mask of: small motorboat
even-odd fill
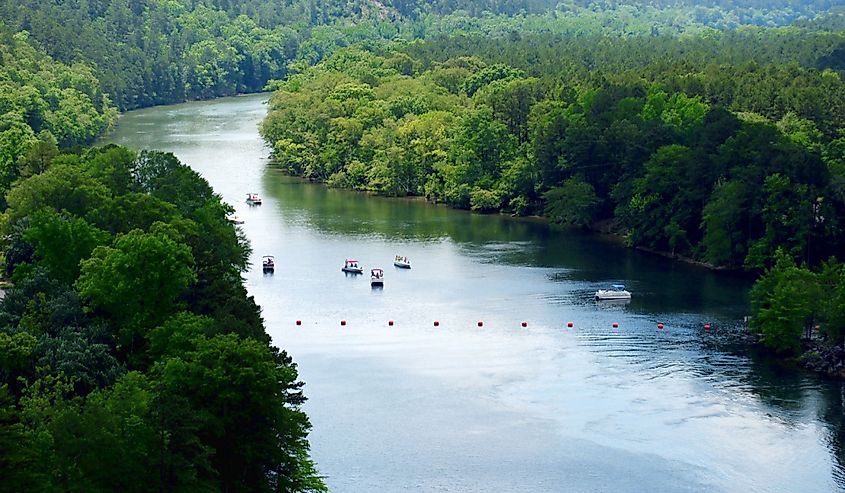
[[[410,269],[411,267],[410,261],[407,256],[396,255],[393,262],[395,266],[399,268]]]
[[[601,289],[595,292],[595,301],[610,300],[631,300],[631,293],[625,289],[625,286],[621,284],[613,284],[610,289]]]
[[[355,274],[363,274],[363,268],[359,266],[358,261],[354,259],[346,259],[344,265],[344,266],[341,270],[346,273]]]
[[[371,269],[371,287],[383,287],[384,283],[384,273],[382,269],[378,268],[373,268],[375,269]]]
[[[234,224],[244,224],[244,220],[238,216],[233,213],[226,216],[226,219],[230,222]]]
[[[274,257],[270,255],[266,255],[262,257],[262,267],[264,273],[273,273],[275,268]]]
[[[258,194],[254,193],[248,193],[247,196],[246,202],[251,205],[260,205],[262,204],[262,200],[260,196]]]

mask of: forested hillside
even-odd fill
[[[70,66],[57,62],[31,46],[26,32],[14,34],[0,28],[0,150],[0,195],[4,195],[13,181],[22,175],[27,176],[39,172],[44,165],[44,159],[55,155],[60,147],[67,148],[91,142],[110,126],[116,116],[117,112],[88,65],[78,63]],[[4,199],[0,199],[0,205],[5,204]]]
[[[292,78],[274,98],[263,132],[281,165],[293,173],[335,185],[393,195],[420,195],[458,207],[521,214],[548,214],[554,221],[582,226],[610,218],[628,230],[631,244],[701,259],[718,266],[765,268],[777,247],[786,248],[796,259],[819,260],[842,249],[843,190],[841,129],[845,126],[845,85],[837,71],[806,68],[794,62],[764,63],[747,56],[742,63],[696,63],[734,40],[700,43],[684,56],[676,40],[657,41],[649,53],[638,39],[581,49],[553,37],[540,44],[536,39],[508,43],[474,37],[411,44],[381,55],[355,49],[343,51],[304,74]],[[590,56],[603,70],[586,70],[579,62]],[[822,225],[811,222],[814,214],[828,219]],[[519,66],[486,62],[521,60]],[[824,40],[834,45],[844,38]]]
[[[69,491],[319,491],[324,489],[308,457],[308,419],[299,408],[304,400],[295,365],[285,353],[270,345],[258,308],[241,283],[241,274],[247,266],[249,246],[224,215],[232,209],[222,204],[203,178],[167,154],[108,147],[49,158],[40,172],[15,183],[7,197],[8,207],[2,217],[6,274],[15,282],[0,303],[0,478],[0,492]]]
[[[704,27],[733,28],[743,25],[782,26],[798,20],[810,20],[834,7],[832,0],[759,2],[755,0],[695,2],[684,1],[604,2],[532,0],[468,0],[425,2],[420,0],[351,0],[290,0],[283,2],[252,0],[243,2],[178,0],[168,1],[90,0],[59,2],[47,0],[0,0],[0,19],[11,31],[27,31],[38,47],[65,65],[81,62],[91,65],[104,90],[121,110],[261,90],[269,79],[283,79],[291,72],[291,62],[316,63],[339,48],[361,41],[378,42],[399,38],[409,40],[459,32],[559,32],[569,34],[647,35],[692,32]]]
[[[85,57],[66,65],[47,55],[26,31],[14,33],[0,25],[0,83],[3,87],[0,126],[0,225],[4,278],[12,282],[0,304],[0,491],[320,491],[325,489],[308,456],[308,417],[299,409],[304,399],[293,360],[269,343],[258,308],[242,286],[241,274],[246,268],[250,246],[225,217],[230,210],[198,175],[168,154],[129,151],[118,147],[84,149],[114,122],[118,112]]]

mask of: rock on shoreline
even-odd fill
[[[806,369],[832,377],[839,378],[845,378],[845,348],[842,346],[824,347],[818,345],[814,345],[798,358],[799,365]]]

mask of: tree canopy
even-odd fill
[[[4,479],[1,491],[312,491],[326,490],[308,456],[308,419],[301,409],[304,399],[295,365],[287,354],[270,345],[257,305],[247,295],[239,275],[246,267],[249,245],[225,216],[228,211],[205,180],[167,153],[136,152],[110,146],[44,160],[43,170],[13,183],[1,224],[6,237],[5,268],[15,283],[0,302],[0,474]]]

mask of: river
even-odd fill
[[[241,226],[254,247],[252,268],[245,276],[247,288],[261,307],[272,340],[292,355],[306,384],[312,455],[332,492],[440,491],[445,492],[845,492],[843,384],[782,368],[752,354],[741,342],[749,281],[627,249],[589,235],[552,230],[540,221],[466,213],[414,200],[386,199],[327,188],[284,176],[270,166],[256,127],[266,113],[266,94],[137,110],[122,116],[109,141],[134,147],[169,151],[203,175],[246,222]],[[346,276],[339,270],[345,258],[357,258],[364,266],[385,268],[385,288],[371,290],[368,276]],[[634,293],[630,303],[598,303],[591,298],[596,289],[621,281]],[[277,257],[274,275],[262,274],[260,257],[267,254]],[[412,270],[396,270],[391,263],[396,253],[410,257]],[[258,192],[265,200],[260,207],[245,204],[247,192]]]

